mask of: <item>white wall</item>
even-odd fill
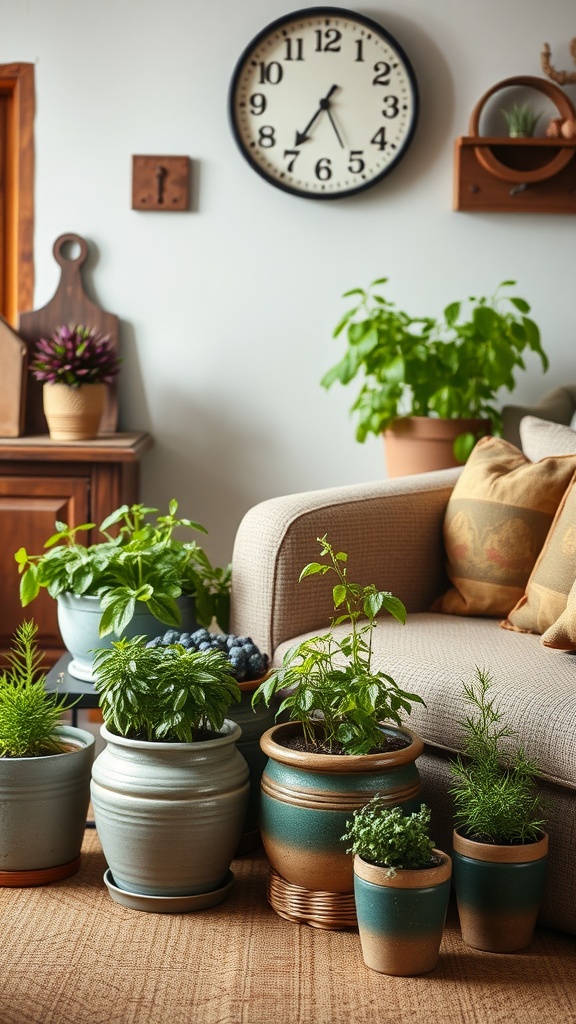
[[[143,463],[143,499],[163,507],[172,495],[180,499],[181,511],[209,527],[208,551],[218,564],[230,558],[236,525],[247,508],[268,496],[384,476],[381,441],[357,444],[348,414],[353,388],[322,390],[318,379],[342,352],[330,333],[346,307],[340,294],[381,275],[390,277],[390,297],[411,312],[435,315],[451,300],[490,292],[502,279],[517,279],[517,292],[530,301],[552,364],[545,381],[535,361],[520,380],[515,398],[528,401],[559,382],[574,382],[576,217],[553,215],[452,213],[453,139],[467,133],[471,110],[488,87],[509,76],[541,74],[539,56],[543,41],[550,43],[557,66],[573,69],[567,44],[576,33],[573,0],[434,0],[411,0],[356,8],[381,23],[400,41],[415,67],[421,94],[420,126],[409,152],[388,179],[360,196],[331,202],[298,199],[268,185],[250,169],[237,150],[227,123],[227,92],[232,71],[243,48],[264,25],[300,4],[271,0],[0,0],[0,63],[28,61],[36,64],[36,308],[46,303],[56,289],[59,270],[52,256],[53,241],[65,231],[86,237],[92,250],[85,284],[99,304],[120,317],[124,362],[120,386],[121,428],[150,430],[156,445]],[[131,157],[134,153],[189,155],[194,163],[194,209],[182,215],[131,211]],[[576,104],[576,86],[566,90]]]

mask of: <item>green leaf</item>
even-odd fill
[[[333,600],[334,608],[337,608],[346,601],[347,594],[347,590],[346,586],[342,584],[337,584],[333,589]]]
[[[35,565],[31,564],[25,573],[21,577],[19,590],[22,607],[25,607],[29,604],[38,596],[40,589],[38,571]]]
[[[298,580],[301,580],[307,576],[319,574],[323,574],[328,571],[328,567],[316,562],[312,562],[305,566],[301,572]]]

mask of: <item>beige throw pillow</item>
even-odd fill
[[[460,476],[449,501],[444,522],[444,537],[448,574],[453,586],[433,605],[433,610],[453,614],[505,617],[523,595],[531,572],[545,541],[556,511],[576,469],[576,455],[545,458],[532,464],[519,449],[500,438],[487,437],[478,442]]]
[[[575,581],[568,596],[566,607],[557,621],[546,630],[541,639],[542,644],[548,647],[568,651],[576,651],[576,581]]]
[[[544,545],[529,579],[525,593],[503,623],[503,627],[525,632],[543,633],[557,621],[566,608],[569,593],[576,578],[576,481],[574,477],[563,497]]]

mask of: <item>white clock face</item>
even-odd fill
[[[277,20],[261,32],[246,49],[238,62],[231,84],[229,105],[232,128],[238,145],[251,166],[269,182],[294,194],[315,198],[337,198],[367,189],[389,173],[406,151],[416,126],[418,99],[415,75],[402,49],[386,31],[370,19],[342,8],[308,8]]]

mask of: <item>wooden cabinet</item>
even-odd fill
[[[24,611],[21,606],[19,596],[19,576],[14,554],[22,546],[35,555],[41,551],[46,540],[55,530],[55,520],[74,526],[87,522],[99,524],[112,511],[124,502],[130,504],[139,500],[140,459],[153,443],[150,435],[144,433],[107,434],[91,441],[62,444],[54,443],[46,436],[0,439],[0,651],[5,651],[18,624],[25,616],[33,617],[39,627],[38,642],[46,654],[48,664],[52,664],[65,652],[57,625],[56,602],[44,592]],[[86,534],[88,544],[92,534]]]

